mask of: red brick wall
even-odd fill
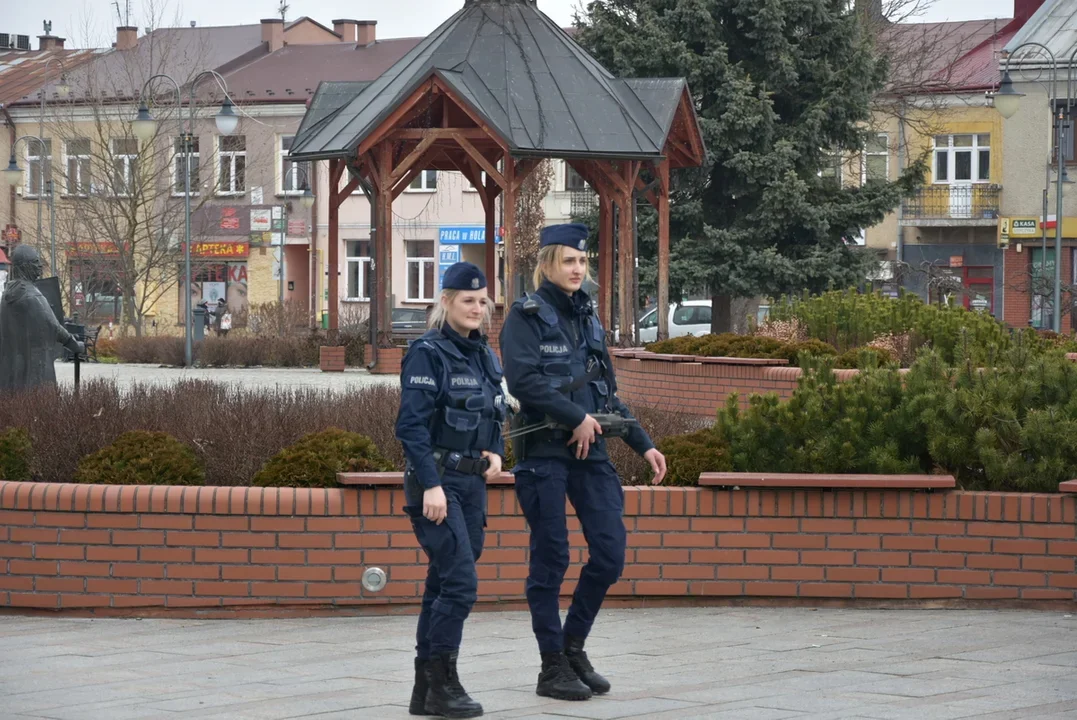
[[[1005,252],[1004,293],[1005,291],[1004,322],[1013,327],[1026,327],[1030,326],[1032,296],[1029,290],[1032,256],[1030,249],[1040,247],[1040,240],[1025,242],[1021,253],[1017,253],[1015,244],[1011,244]],[[1067,244],[1063,246],[1061,274],[1063,286],[1070,285],[1073,277],[1072,246]],[[1067,314],[1062,317],[1062,330],[1069,333],[1073,327],[1071,317]],[[1049,237],[1048,242],[1049,252],[1053,252],[1055,238]],[[1063,292],[1063,307],[1069,304],[1069,294]]]
[[[724,358],[695,358],[687,356],[664,355],[628,350],[612,352],[619,397],[627,403],[650,406],[665,410],[712,417],[731,393],[738,392],[741,407],[746,407],[752,393],[777,393],[783,400],[791,397],[801,373],[801,369],[779,366],[783,361]],[[854,371],[837,371],[842,378]]]
[[[413,605],[420,599],[425,559],[401,510],[402,490],[389,488],[315,490],[85,486],[0,482],[0,607],[124,612],[132,608],[185,612],[270,606],[260,611],[293,612],[298,608]],[[674,598],[825,598],[906,601],[933,600],[1076,601],[1077,522],[1074,496],[961,492],[775,490],[627,487],[625,493],[629,548],[624,578],[611,590],[612,597],[637,602]],[[490,486],[486,549],[479,563],[480,603],[522,602],[529,537],[511,487]],[[562,594],[570,595],[587,551],[575,519],[571,522],[572,563]],[[389,582],[380,593],[368,593],[359,584],[363,571],[372,565],[385,569]]]

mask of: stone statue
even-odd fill
[[[10,270],[4,292],[0,299],[0,393],[28,389],[39,385],[56,383],[54,364],[60,345],[81,356],[85,348],[59,322],[45,297],[33,283],[43,274],[39,253],[31,246],[19,245],[10,254]]]

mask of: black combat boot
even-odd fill
[[[581,681],[572,668],[564,652],[541,653],[542,659],[542,669],[538,677],[538,682],[536,690],[536,695],[562,700],[570,700],[577,701],[590,699],[592,695],[591,689]]]
[[[456,660],[459,653],[455,652],[432,655],[425,667],[425,673],[428,685],[428,690],[424,707],[427,713],[448,718],[471,718],[483,715],[483,707],[470,698],[460,683],[456,671]]]
[[[428,683],[425,674],[425,668],[427,661],[417,658],[414,660],[415,672],[415,677],[411,700],[409,706],[409,714],[424,716],[431,714],[425,710],[425,703],[428,687]]]
[[[565,636],[565,654],[569,664],[581,681],[585,684],[596,694],[603,694],[609,692],[611,686],[607,680],[595,671],[584,649],[584,639],[572,636]]]

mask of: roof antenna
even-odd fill
[[[286,19],[286,13],[291,7],[287,4],[287,0],[280,0],[278,11],[280,15],[283,23]]]

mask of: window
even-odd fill
[[[436,280],[435,269],[434,246],[433,241],[407,241],[407,300],[412,301],[426,301],[433,300]]]
[[[287,195],[302,195],[309,181],[309,162],[296,162],[286,158],[292,146],[294,140],[294,136],[282,136],[280,140],[279,159],[278,170],[280,174],[279,193]]]
[[[990,180],[990,134],[966,134],[959,135],[935,136],[934,141],[934,180],[935,184],[987,182]]]
[[[113,179],[115,195],[126,196],[131,194],[135,191],[138,168],[138,140],[131,138],[122,138],[120,139],[113,139],[111,143],[114,175]]]
[[[219,136],[219,158],[220,168],[218,193],[222,195],[240,195],[245,193],[245,179],[246,151],[245,136]]]
[[[90,138],[75,138],[67,142],[66,153],[67,174],[66,183],[68,195],[87,197],[91,186],[91,160],[90,155],[91,147]]]
[[[408,188],[407,192],[431,192],[437,189],[437,170],[424,170],[411,182]]]
[[[711,308],[708,306],[681,306],[676,309],[673,318],[673,323],[677,325],[710,325],[711,321]]]
[[[346,240],[347,277],[346,300],[363,301],[369,300],[369,293],[372,288],[373,280],[371,273],[371,260],[369,250],[369,241],[361,240]]]
[[[48,194],[47,184],[51,179],[51,168],[52,154],[51,139],[45,139],[45,151],[43,156],[41,144],[36,139],[24,141],[27,147],[27,162],[29,169],[27,176],[26,197],[36,197],[40,194]]]
[[[173,194],[182,196],[185,192],[185,175],[187,171],[187,150],[185,146],[185,140],[182,136],[175,139],[174,171],[173,175],[174,181]],[[190,138],[189,158],[190,166],[190,190],[192,195],[198,195],[200,185],[199,152],[199,138],[195,136]]]
[[[640,329],[647,329],[657,327],[658,323],[658,314],[656,310],[652,310],[643,317],[640,322]]]
[[[1032,327],[1040,329],[1049,329],[1053,327],[1053,288],[1055,257],[1053,248],[1047,248],[1046,263],[1044,265],[1044,253],[1043,248],[1030,248],[1030,283],[1032,291],[1031,314],[1030,320]]]
[[[586,189],[586,184],[584,180],[571,166],[566,163],[564,166],[565,168],[565,191],[581,191]]]
[[[877,134],[868,138],[865,147],[862,183],[877,181],[887,181],[889,177],[889,147],[887,134]]]

